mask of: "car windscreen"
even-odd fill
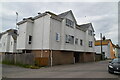
[[[113,58],[112,63],[120,63],[120,59],[116,58],[118,59],[114,59]]]

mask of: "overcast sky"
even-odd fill
[[[26,18],[32,16],[36,16],[38,12],[40,12],[42,13],[46,11],[50,11],[56,14],[59,14],[66,11],[71,10],[72,10],[74,15],[76,19],[78,24],[81,24],[90,22],[92,23],[95,30],[96,38],[97,39],[101,39],[99,38],[100,33],[104,33],[102,34],[107,38],[112,40],[114,44],[117,44],[118,42],[118,20],[117,22],[118,14],[118,3],[116,2],[16,2],[18,3],[13,2],[5,3],[7,2],[3,3],[2,4],[2,9],[0,9],[0,13],[2,13],[2,15],[0,15],[0,19],[2,19],[2,29],[0,29],[2,31],[4,31],[11,28],[15,28],[16,18],[16,12],[18,12],[18,21],[23,20],[21,19]]]

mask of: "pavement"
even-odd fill
[[[39,69],[32,69],[24,68],[15,66],[5,65],[1,65],[3,66],[2,69],[2,76],[8,78],[118,78],[119,75],[120,77],[120,75],[112,74],[108,73],[107,68],[109,61],[100,61],[98,62],[82,63],[73,64],[65,65],[59,65],[51,67],[43,67]]]

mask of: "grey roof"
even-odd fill
[[[86,23],[88,24],[77,25],[77,27],[75,28],[77,28],[84,31],[88,30],[89,27],[93,25],[90,23]],[[93,32],[94,30],[92,26]]]
[[[25,22],[29,21],[34,22],[34,20],[44,16],[48,14],[50,14],[52,19],[56,19],[56,20],[60,21],[64,20],[62,19],[66,17],[65,16],[69,13],[71,13],[73,15],[75,22],[76,26],[77,24],[76,28],[80,30],[85,31],[91,26],[93,25],[90,23],[79,25],[78,25],[74,16],[71,10],[70,10],[68,11],[67,11],[58,15],[55,14],[49,11],[43,12],[45,13],[40,13],[36,16],[34,17],[24,18],[23,21],[18,22],[17,25],[19,25]],[[92,26],[93,32],[94,30]]]
[[[59,21],[62,21],[62,18],[55,14],[51,12],[47,11],[44,13],[49,13],[50,14],[52,19],[55,19]]]
[[[12,35],[13,39],[16,40],[17,40],[17,30],[11,30],[9,33],[9,35]]]
[[[73,14],[72,10],[68,10],[70,11],[67,11],[58,15],[59,17],[64,18],[65,18],[68,13],[71,13],[74,19],[75,23],[77,23],[77,22]]]
[[[63,18],[70,12],[72,11],[70,9],[69,11],[62,13],[58,15],[59,17]]]
[[[44,16],[48,14],[47,13],[51,15],[51,18],[55,19],[59,21],[62,21],[62,18],[55,14],[51,12],[47,11],[43,13],[39,13],[37,16],[33,17],[25,18],[21,21],[16,24],[19,25],[28,21],[34,22],[34,20]]]
[[[34,19],[31,17],[27,18],[22,18],[24,19],[16,24],[19,25],[24,23],[28,21],[31,22],[33,22]]]
[[[17,40],[17,30],[15,29],[11,29],[7,30],[5,32],[1,33],[0,34],[0,39],[2,36],[3,35],[7,33],[9,34],[7,35],[12,35],[13,39],[16,40]]]

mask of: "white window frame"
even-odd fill
[[[72,20],[68,19],[66,19],[66,25],[72,28],[74,28],[74,22]]]
[[[75,44],[78,44],[78,38],[75,38]]]
[[[80,39],[80,45],[83,46],[83,41],[84,40]]]
[[[65,38],[65,43],[75,44],[74,43],[74,36],[70,35],[66,35]]]
[[[56,33],[56,41],[60,41],[60,33]]]
[[[92,30],[88,30],[88,33],[91,37],[93,35],[93,31]]]
[[[93,47],[93,41],[89,41],[89,47]]]
[[[28,44],[32,44],[32,35],[29,35],[28,38]],[[30,38],[31,38],[31,39],[30,40]]]

